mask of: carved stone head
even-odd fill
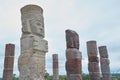
[[[66,30],[66,42],[67,48],[75,48],[79,49],[79,36],[75,31],[71,30],[67,29],[69,30]]]
[[[40,7],[36,5],[28,5],[24,6],[22,9],[21,7],[21,12],[22,26],[22,31],[24,36],[24,34],[26,35],[29,34],[27,35],[31,34],[39,36],[43,38],[44,38],[44,24],[43,13],[43,9]]]
[[[103,58],[108,58],[108,56],[107,47],[105,46],[100,46],[99,49],[100,57]]]

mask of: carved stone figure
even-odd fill
[[[19,56],[18,65],[19,70],[20,74],[19,80],[44,80],[45,70],[45,55],[47,51],[48,53],[48,42],[42,38],[44,38],[44,26],[43,13],[43,9],[40,7],[36,5],[27,5],[22,8],[21,9],[21,15],[22,25],[22,29],[21,46],[21,55]]]
[[[69,30],[66,30],[66,43],[67,47],[66,52],[66,61],[67,59],[66,64],[66,68],[68,80],[82,80],[82,75],[81,77],[82,71],[82,65],[81,61],[82,57],[81,52],[79,50],[79,37],[77,33],[75,31],[71,30],[67,29]]]
[[[87,47],[88,59],[88,63],[89,61],[88,65],[89,77],[90,80],[100,80],[100,76],[99,67],[99,60],[97,56],[98,55],[97,52],[97,48],[96,41],[88,41],[87,43]]]
[[[109,59],[108,58],[108,54],[106,46],[100,46],[99,48],[100,60],[101,68],[103,79],[104,80],[111,80],[110,69],[109,65],[110,63]]]

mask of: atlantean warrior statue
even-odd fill
[[[89,80],[100,80],[100,76],[99,67],[99,60],[97,56],[98,55],[97,50],[97,46],[96,41],[89,41],[87,42],[87,46],[88,60],[88,66],[89,76]]]
[[[106,46],[100,46],[99,49],[100,58],[101,70],[103,78],[103,80],[111,80],[110,69],[109,63],[110,64],[108,53],[107,48]]]
[[[66,50],[66,61],[67,59],[66,64],[66,68],[68,80],[82,80],[82,75],[81,77],[82,71],[82,66],[81,62],[82,58],[81,52],[79,50],[79,36],[75,31],[71,30],[66,30],[66,45],[67,49]]]
[[[20,74],[19,79],[20,80],[44,80],[45,68],[45,54],[48,50],[48,43],[47,41],[43,39],[45,35],[44,34],[44,24],[43,13],[43,9],[40,7],[36,5],[28,5],[21,8],[21,15],[22,25],[22,29],[21,46],[21,54],[18,61],[18,66]]]

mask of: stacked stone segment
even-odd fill
[[[3,80],[12,80],[13,76],[13,72],[14,62],[14,57],[15,45],[13,44],[6,44],[5,53],[4,65],[3,76]]]

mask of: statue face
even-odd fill
[[[36,35],[44,37],[44,27],[42,21],[39,19],[35,19],[37,18],[30,20],[30,24],[31,32]]]

